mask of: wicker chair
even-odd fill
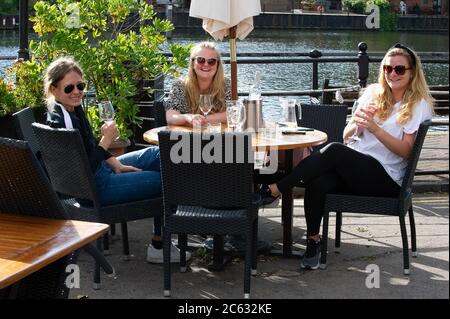
[[[123,246],[124,259],[129,259],[129,250],[127,221],[131,221],[158,216],[162,216],[163,212],[162,196],[143,200],[105,206],[101,205],[88,159],[78,129],[54,129],[41,124],[34,123],[32,126],[40,145],[43,158],[54,190],[61,194],[71,197],[62,201],[63,205],[73,219],[110,224],[121,223]],[[96,264],[95,277],[99,279],[99,268]],[[99,280],[95,280],[94,288],[99,289]],[[100,238],[97,242],[97,247],[102,250]]]
[[[166,126],[167,124],[165,111],[164,104],[162,100],[154,101],[154,102],[153,106],[154,110],[155,128],[156,127]]]
[[[323,230],[321,262],[321,268],[326,268],[328,230],[329,218],[329,212],[336,212],[336,233],[335,248],[340,249],[340,233],[342,222],[342,212],[348,212],[395,216],[399,217],[403,248],[404,275],[410,275],[409,263],[408,242],[405,221],[406,212],[408,212],[410,221],[412,254],[413,258],[417,256],[416,239],[416,234],[412,202],[412,184],[416,167],[425,137],[431,121],[426,121],[421,124],[417,133],[414,145],[404,177],[402,181],[402,186],[398,197],[382,197],[358,196],[350,194],[334,193],[327,194],[325,204],[323,222]]]
[[[14,122],[19,139],[27,141],[29,146],[38,159],[40,159],[40,149],[39,144],[33,131],[31,125],[32,123],[36,122],[33,112],[32,107],[27,107],[13,114]]]
[[[347,105],[311,104],[301,104],[301,108],[302,116],[300,121],[299,116],[299,110],[296,106],[297,124],[300,126],[317,129],[326,133],[328,137],[328,143],[333,142],[343,142],[342,134],[346,124],[347,110]],[[270,175],[268,174],[261,174],[258,170],[255,174],[255,183],[264,184],[271,184],[279,180],[285,176],[285,169],[280,169],[275,173]],[[314,152],[327,144],[324,144],[319,146],[313,147]],[[300,183],[297,187],[304,187],[304,183]]]
[[[244,298],[250,298],[250,274],[256,273],[256,257],[258,208],[252,201],[253,152],[251,142],[251,135],[240,133],[219,133],[208,135],[199,133],[173,132],[161,131],[159,135],[165,218],[163,235],[164,263],[164,296],[170,296],[171,281],[170,276],[170,238],[173,233],[184,234],[179,236],[181,259],[180,267],[183,273],[186,269],[186,260],[185,255],[187,239],[187,234],[208,234],[222,236],[228,234],[236,234],[243,235],[246,239],[245,267],[244,272]],[[197,158],[198,154],[210,154],[210,147],[215,142],[221,152],[213,154],[219,158],[212,162],[203,157]],[[172,151],[181,145],[187,146],[181,155],[185,162],[178,163],[173,157],[180,154]]]
[[[44,171],[46,176],[48,176],[48,174],[41,155],[40,146],[35,134],[32,128],[32,123],[36,122],[34,117],[33,110],[29,107],[28,107],[13,114],[14,122],[16,129],[17,134],[20,139],[27,141],[32,151],[35,155]],[[99,264],[108,275],[113,276],[115,275],[114,269],[105,258],[104,256],[93,244],[89,244],[83,249],[92,256]],[[100,285],[100,277],[94,276],[94,285]]]
[[[299,126],[308,127],[316,129],[325,132],[328,137],[327,143],[336,142],[343,142],[343,131],[346,125],[346,121],[348,110],[346,105],[312,104],[301,104],[301,121],[297,115],[297,122]],[[315,150],[319,149],[326,145],[326,144],[312,148]],[[298,107],[296,110],[298,116]]]
[[[64,210],[35,156],[30,149],[27,142],[4,138],[0,138],[0,212],[11,214],[60,219],[70,219],[68,214]],[[67,265],[77,263],[78,251],[58,260],[28,276],[17,283],[0,291],[0,297],[13,298],[68,298],[69,290],[64,283],[67,276],[65,270]]]
[[[298,108],[296,108],[297,118],[297,124],[300,126],[312,128],[319,130],[326,133],[328,138],[327,143],[338,142],[343,142],[343,131],[346,125],[346,119],[348,110],[346,105],[316,104],[301,104],[301,121],[299,118]],[[328,144],[324,144],[314,147],[313,146],[313,151],[317,151]],[[296,186],[304,188],[306,186],[301,180]]]

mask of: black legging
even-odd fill
[[[315,152],[303,160],[293,169],[292,173],[276,183],[281,192],[297,185],[299,181],[303,181],[306,186],[304,202],[305,214],[307,226],[307,236],[311,236],[319,234],[321,221],[323,216],[324,205],[326,194],[332,191],[343,191],[358,195],[389,196],[394,196],[399,194],[400,187],[386,172],[381,164],[373,157],[354,150],[340,143],[331,143],[319,151]]]

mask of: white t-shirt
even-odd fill
[[[372,156],[381,163],[387,173],[395,182],[401,186],[402,181],[408,161],[397,155],[392,152],[371,133],[365,129],[360,136],[361,140],[348,145],[350,147],[362,153]],[[421,100],[413,110],[413,116],[406,124],[397,124],[397,115],[400,109],[400,102],[396,103],[393,111],[386,121],[378,124],[381,128],[394,137],[400,140],[403,138],[403,133],[412,134],[416,132],[422,122],[432,118],[432,110],[425,100]],[[362,96],[358,99],[359,107],[369,102],[374,96],[377,87],[373,87],[370,89],[366,90]],[[377,120],[376,115],[374,120]]]

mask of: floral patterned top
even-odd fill
[[[184,84],[181,79],[177,79],[173,81],[172,86],[168,99],[164,100],[164,106],[165,110],[176,110],[182,114],[186,114],[191,113],[188,106],[185,91]],[[227,78],[225,78],[226,89],[225,100],[231,100],[231,81]],[[216,113],[219,111],[215,106],[211,113]]]

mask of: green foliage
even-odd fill
[[[367,2],[367,0],[343,0],[342,2],[343,6],[347,8],[350,12],[361,14],[364,14]]]
[[[391,11],[390,4],[388,0],[371,0],[367,3],[372,3],[378,6],[380,10],[380,27],[381,31],[395,31],[397,28],[397,22],[398,18],[396,13]]]
[[[31,19],[34,23],[34,29],[39,38],[30,42],[30,50],[34,58],[29,65],[23,66],[18,73],[25,78],[19,77],[19,81],[25,82],[27,72],[31,69],[33,78],[39,72],[39,81],[31,83],[27,79],[26,83],[33,85],[42,82],[42,73],[51,61],[62,55],[70,55],[82,65],[88,85],[87,90],[96,92],[97,99],[110,99],[116,110],[115,118],[122,138],[131,136],[131,124],[141,124],[137,116],[138,108],[132,98],[138,93],[138,79],[154,79],[159,75],[178,76],[181,69],[187,67],[190,47],[174,44],[168,46],[171,56],[164,55],[164,48],[167,44],[165,33],[174,29],[173,25],[170,21],[157,18],[152,6],[133,0],[83,0],[77,1],[57,0],[37,1],[34,7],[36,13]],[[98,117],[90,107],[93,99],[84,99],[83,104],[95,132],[99,133],[99,124]],[[42,88],[37,89],[37,85],[31,90],[37,104],[41,101]],[[21,98],[30,105],[32,99],[22,92]]]
[[[0,15],[4,14],[5,15],[19,15],[19,6],[20,0],[1,0],[0,3]],[[28,11],[31,12],[34,4],[37,0],[28,0]]]
[[[396,13],[391,11],[390,4],[389,0],[343,0],[342,2],[344,7],[345,7],[351,12],[361,14],[365,14],[365,11],[367,4],[374,4],[378,6],[380,11],[380,27],[381,31],[395,31],[397,27],[397,17]]]
[[[396,13],[391,11],[391,7],[389,1],[387,0],[370,0],[366,3],[372,3],[376,5],[380,8],[380,27],[381,31],[393,31],[397,30],[397,22],[398,18]]]
[[[42,63],[33,57],[28,61],[19,60],[12,65],[7,71],[11,78],[15,77],[14,90],[15,101],[18,109],[21,109],[30,106],[35,106],[39,107],[44,105],[44,101],[42,99],[43,86],[42,79],[42,75],[47,65],[46,63]]]
[[[4,81],[4,79],[0,78],[0,116],[4,116],[5,115],[16,111],[17,109],[14,95],[12,91],[13,90],[12,86]]]
[[[19,1],[15,0],[2,0],[0,4],[0,14],[18,14],[19,12]]]

